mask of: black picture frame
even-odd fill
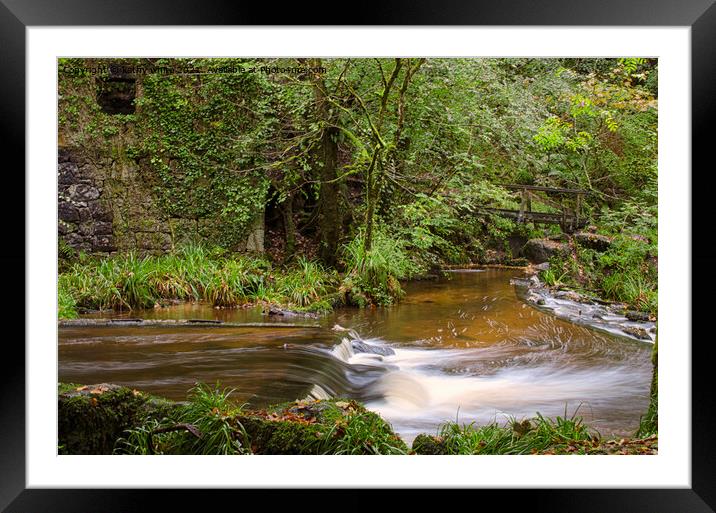
[[[25,28],[33,26],[138,25],[278,25],[302,23],[313,25],[423,25],[682,26],[691,28],[692,110],[692,276],[697,268],[712,273],[716,250],[706,236],[710,214],[711,169],[707,169],[712,141],[708,128],[714,123],[716,111],[716,7],[713,0],[606,0],[554,0],[546,3],[529,0],[505,0],[490,3],[447,0],[425,4],[402,0],[371,7],[355,4],[339,18],[334,4],[274,4],[241,1],[141,0],[106,1],[90,0],[0,0],[0,51],[3,74],[0,83],[1,155],[20,156],[20,163],[3,176],[3,188],[12,187],[16,213],[24,211],[24,161],[25,139]],[[6,336],[4,350],[0,394],[0,509],[10,512],[141,511],[208,509],[218,500],[239,500],[246,506],[257,492],[244,490],[112,490],[26,489],[25,456],[25,352],[16,337]],[[651,489],[479,490],[470,492],[484,504],[496,494],[502,502],[508,494],[509,507],[556,511],[703,512],[716,508],[716,451],[711,441],[712,413],[716,402],[709,385],[712,342],[694,329],[692,337],[692,487],[688,489]],[[24,269],[26,275],[33,270],[26,267],[24,250],[25,226],[13,218],[3,226],[3,238],[12,242],[12,252],[0,256],[6,269]],[[692,307],[692,327],[704,326],[709,313],[707,301],[700,301],[692,278]],[[20,273],[13,272],[17,283],[7,308],[14,312],[23,297]],[[284,496],[272,490],[272,502],[296,501],[295,490]],[[354,492],[342,492],[341,501],[345,502]],[[419,499],[425,491],[410,492]],[[6,198],[5,202],[6,211],[13,198]],[[321,16],[333,13],[336,19]]]

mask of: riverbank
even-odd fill
[[[225,254],[217,250],[212,251],[201,246],[185,246],[172,253],[159,256],[148,255],[141,257],[133,252],[103,259],[85,259],[70,264],[60,274],[58,281],[59,319],[70,319],[87,310],[117,310],[122,311],[162,307],[183,302],[203,302],[215,308],[236,308],[265,304],[270,315],[271,305],[280,305],[288,309],[303,312],[319,312],[331,310],[334,303],[340,302],[338,274],[314,262],[299,257],[292,265],[275,268],[264,258]]]
[[[338,398],[319,400],[306,399],[271,406],[258,410],[250,410],[231,401],[231,391],[198,384],[190,392],[186,402],[172,402],[137,390],[110,384],[83,385],[58,384],[59,440],[58,453],[63,454],[390,454],[398,455],[419,454],[656,454],[658,450],[658,435],[641,438],[603,439],[577,417],[548,419],[538,415],[532,419],[512,419],[502,426],[495,423],[479,427],[446,423],[440,427],[437,435],[421,434],[408,447],[385,420],[355,400]]]
[[[194,382],[222,383],[235,389],[234,399],[257,409],[307,396],[315,390],[314,398],[351,397],[387,419],[407,443],[421,433],[435,433],[440,424],[454,418],[483,425],[507,415],[526,419],[538,411],[551,418],[576,412],[604,436],[627,437],[639,427],[639,418],[647,409],[652,365],[649,360],[650,344],[637,343],[568,322],[526,304],[518,298],[510,279],[522,276],[522,270],[482,269],[469,272],[452,272],[432,280],[405,282],[405,300],[391,308],[337,308],[315,320],[281,316],[267,316],[262,308],[215,309],[208,305],[186,303],[159,309],[83,316],[81,320],[61,323],[59,331],[59,380],[66,382],[126,384],[180,402]],[[339,332],[330,329],[338,324],[351,331]]]
[[[134,252],[121,253],[106,257],[75,256],[73,260],[62,261],[58,281],[58,319],[74,319],[81,314],[109,310],[120,312],[164,307],[185,303],[203,303],[217,309],[246,308],[262,305],[268,315],[287,316],[321,314],[343,305],[348,306],[370,307],[393,304],[405,296],[399,280],[434,278],[427,268],[414,263],[396,242],[381,235],[376,237],[373,248],[363,256],[359,237],[345,246],[342,251],[341,272],[301,256],[286,264],[273,264],[266,255],[233,253],[217,247],[210,248],[200,245],[186,245],[161,255],[140,255]]]
[[[576,324],[583,325],[638,340],[653,342],[656,337],[656,317],[643,312],[630,309],[627,304],[609,301],[562,286],[550,286],[540,280],[538,273],[539,269],[532,267],[526,270],[528,277],[514,279],[510,282],[515,285],[515,289],[518,297],[534,307],[551,313],[559,318],[567,320]]]

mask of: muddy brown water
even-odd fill
[[[175,400],[183,400],[195,381],[235,388],[232,397],[253,407],[307,397],[343,396],[358,399],[388,420],[407,442],[420,432],[435,433],[439,424],[449,420],[481,423],[534,416],[537,412],[550,417],[578,414],[603,435],[627,435],[633,433],[647,407],[651,375],[650,344],[624,338],[566,322],[531,307],[519,299],[509,278],[521,275],[520,271],[491,269],[480,271],[453,272],[438,280],[406,284],[406,298],[396,306],[373,309],[341,309],[317,321],[286,319],[282,322],[320,324],[322,328],[243,328],[211,327],[193,328],[128,326],[65,328],[59,330],[59,381],[86,384],[104,382],[122,384]],[[229,322],[267,322],[259,309],[218,310],[202,305],[188,305],[113,315],[149,318],[196,319],[219,319]],[[349,339],[356,337],[384,352],[386,345],[395,353],[387,356],[355,352]],[[336,323],[352,332],[331,331]]]

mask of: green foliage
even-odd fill
[[[653,239],[638,235],[621,234],[615,237],[609,250],[597,258],[597,266],[602,276],[601,288],[608,298],[619,300],[635,306],[641,310],[656,313],[657,309],[657,294],[658,280],[657,267],[655,259],[657,251],[656,231]]]
[[[609,234],[618,234],[624,231],[624,227],[628,227],[629,231],[634,234],[643,236],[655,241],[657,236],[658,217],[656,189],[654,184],[650,184],[640,193],[641,197],[624,201],[618,207],[610,209],[604,207],[599,221],[603,232]]]
[[[439,428],[438,435],[445,454],[460,455],[489,454],[527,454],[544,451],[551,448],[567,445],[575,441],[591,441],[599,439],[599,435],[586,426],[580,417],[576,417],[576,413],[568,418],[559,416],[554,419],[546,418],[539,414],[533,419],[518,421],[512,417],[505,426],[495,422],[482,426],[475,426],[474,423],[462,426],[454,422],[446,423]]]
[[[327,270],[318,263],[299,257],[297,261],[282,274],[277,280],[276,289],[286,299],[289,307],[300,309],[310,309],[316,311],[326,311],[332,308],[325,298],[336,290],[338,279],[336,272]]]
[[[650,390],[650,401],[648,409],[645,415],[640,418],[640,424],[635,436],[642,437],[650,436],[658,433],[658,337],[652,350],[652,361],[653,369],[652,380]]]
[[[373,412],[366,411],[354,413],[335,423],[328,434],[330,438],[334,433],[338,435],[328,449],[324,447],[324,454],[348,455],[367,454],[407,454],[407,448],[400,438],[395,435],[389,425],[380,417]]]
[[[232,390],[220,390],[217,386],[213,388],[203,384],[197,384],[190,391],[187,403],[180,405],[169,418],[151,419],[146,423],[127,431],[126,435],[118,440],[115,454],[154,454],[211,455],[243,454],[251,451],[241,442],[246,439],[244,428],[235,418],[242,412],[242,406],[237,406],[229,400]],[[192,427],[172,429],[178,425]]]
[[[232,391],[197,384],[191,391],[187,402],[179,405],[166,416],[160,419],[154,417],[126,431],[124,436],[117,441],[115,454],[251,454],[255,451],[260,454],[407,454],[407,447],[382,418],[354,401],[346,400],[319,401],[308,403],[299,401],[271,407],[269,411],[250,411],[232,403],[228,398]]]
[[[105,259],[75,263],[59,277],[60,315],[70,315],[73,307],[96,309],[123,309],[149,308],[158,303],[171,300],[204,301],[214,306],[232,307],[247,303],[264,302],[281,304],[291,307],[324,311],[332,309],[326,297],[335,292],[337,277],[334,271],[327,271],[322,266],[302,258],[291,268],[274,271],[267,260],[239,255],[226,255],[220,250],[210,251],[203,246],[188,245],[166,255],[140,257],[132,252]]]
[[[59,106],[62,144],[86,149],[91,154],[102,154],[132,163],[141,169],[141,178],[153,191],[159,206],[167,216],[189,219],[212,219],[201,235],[206,242],[234,248],[244,240],[258,213],[264,208],[269,181],[261,168],[266,161],[264,148],[274,129],[275,119],[270,105],[272,84],[263,73],[223,73],[220,68],[242,66],[249,61],[232,59],[112,59],[112,63],[133,66],[165,66],[178,72],[142,74],[137,81],[139,93],[135,101],[137,113],[128,115],[107,114],[102,111],[96,100],[97,78],[91,74],[69,74],[62,70],[96,68],[108,62],[96,59],[60,59]],[[203,71],[183,73],[183,69]]]
[[[537,133],[534,137],[535,141],[545,150],[551,150],[559,148],[565,143],[570,126],[556,116],[550,116],[539,129]]]
[[[609,208],[604,206],[597,222],[600,233],[610,237],[611,243],[606,251],[600,252],[576,246],[572,254],[556,258],[551,261],[550,274],[542,277],[549,283],[550,278],[560,275],[559,282],[593,290],[604,298],[626,303],[631,307],[656,315],[658,311],[658,222],[656,173],[642,179],[642,189],[632,197],[621,201]]]
[[[415,263],[417,268],[421,270],[436,266],[443,262],[454,263],[464,262],[468,260],[463,243],[466,230],[470,231],[466,223],[461,220],[454,206],[450,205],[443,196],[430,197],[424,194],[418,194],[414,202],[403,205],[397,232],[398,236],[405,241],[405,248]]]
[[[61,286],[58,286],[58,319],[69,319],[76,318],[78,314],[76,307],[76,302],[69,291]]]
[[[540,272],[540,278],[546,285],[551,286],[558,286],[563,284],[562,280],[563,280],[567,273],[565,272],[559,275],[551,268],[549,268]]]
[[[594,290],[602,297],[625,303],[631,307],[656,315],[658,311],[658,279],[656,231],[650,231],[651,237],[638,234],[641,230],[638,221],[630,227],[622,225],[623,231],[613,235],[610,247],[602,253],[580,247],[570,254],[553,258],[550,262],[550,269],[542,273],[541,278],[549,285],[569,285]]]
[[[656,284],[652,282],[636,271],[622,272],[616,271],[603,278],[601,286],[607,297],[628,303],[637,307],[638,309],[650,312],[655,313],[657,309],[657,297]]]
[[[520,205],[501,184],[516,183],[589,189],[582,206],[603,233],[618,235],[626,225],[629,233],[646,236],[655,247],[657,194],[658,60],[628,57],[616,59],[429,58],[417,68],[417,59],[376,59],[321,59],[325,74],[267,74],[247,71],[262,65],[305,66],[311,59],[125,59],[120,62],[192,69],[191,73],[150,73],[139,78],[135,115],[107,115],[97,106],[94,76],[59,74],[59,110],[62,144],[130,163],[153,193],[164,216],[196,220],[199,241],[236,250],[264,208],[293,210],[299,238],[314,244],[322,240],[326,198],[340,198],[341,217],[334,241],[362,238],[368,223],[380,224],[383,238],[368,255],[355,254],[356,244],[348,241],[344,258],[348,272],[342,288],[352,304],[387,304],[401,297],[398,280],[439,266],[480,260],[490,249],[509,254],[507,241],[510,236],[544,236],[550,229],[529,227],[479,210],[483,207],[517,209]],[[134,307],[165,298],[206,300],[223,307],[250,301],[284,301],[296,308],[327,310],[329,304],[321,290],[333,287],[300,282],[305,269],[274,280],[215,256],[204,270],[183,270],[178,262],[163,262],[166,268],[145,279],[141,260],[124,269],[108,269],[106,275],[73,278],[70,289],[79,306]],[[562,262],[564,282],[608,290],[611,297],[654,309],[655,281],[649,269],[640,283],[641,263],[620,264],[622,247],[604,258],[582,252],[576,260]],[[327,180],[321,175],[329,158],[323,143],[329,129],[338,151],[336,178]],[[103,63],[99,60],[60,59],[60,68]],[[533,210],[555,212],[555,206],[534,202]],[[243,68],[241,72],[227,73],[221,67]],[[386,83],[397,68],[393,87]]]
[[[149,177],[161,207],[168,215],[192,218],[217,218],[218,240],[231,248],[242,240],[255,216],[263,208],[268,184],[264,173],[255,169],[263,163],[260,150],[271,129],[272,119],[267,100],[270,85],[265,76],[257,73],[214,73],[210,71],[204,74],[176,75],[150,74],[145,77],[143,84],[144,95],[136,101],[143,114],[137,126],[141,142],[134,152],[149,163]],[[174,62],[209,69],[223,65],[222,60],[206,59]],[[244,65],[234,61],[232,65]]]
[[[363,247],[364,231],[359,232],[354,239],[343,247],[343,256],[348,273],[340,288],[340,292],[345,294],[348,303],[363,307],[369,305],[387,305],[402,297],[404,293],[398,280],[408,278],[420,271],[406,254],[403,241],[395,239],[382,230],[378,230],[374,233],[372,247],[368,252],[364,254]]]
[[[110,153],[113,147],[123,139],[127,126],[135,121],[135,114],[124,114],[110,115],[103,112],[96,100],[98,79],[106,77],[106,68],[98,73],[98,65],[102,61],[93,59],[61,58],[58,62],[58,123],[63,144],[89,148],[93,151],[104,151]],[[136,59],[120,59],[115,62],[132,65]],[[88,72],[75,74],[72,70],[85,70],[95,67],[95,74]]]
[[[58,240],[58,258],[62,260],[68,260],[76,258],[77,255],[75,251],[61,236]]]

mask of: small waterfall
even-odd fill
[[[428,406],[430,402],[430,395],[426,387],[415,377],[405,372],[395,371],[387,374],[378,380],[374,389],[382,395],[386,403],[396,408],[414,411]]]
[[[320,400],[326,400],[331,399],[332,396],[327,391],[323,389],[320,385],[314,384],[311,390],[305,399]]]
[[[339,344],[333,348],[332,353],[336,358],[346,363],[349,363],[350,359],[355,356],[355,353],[352,346],[352,341],[347,338],[343,338],[340,344]]]

